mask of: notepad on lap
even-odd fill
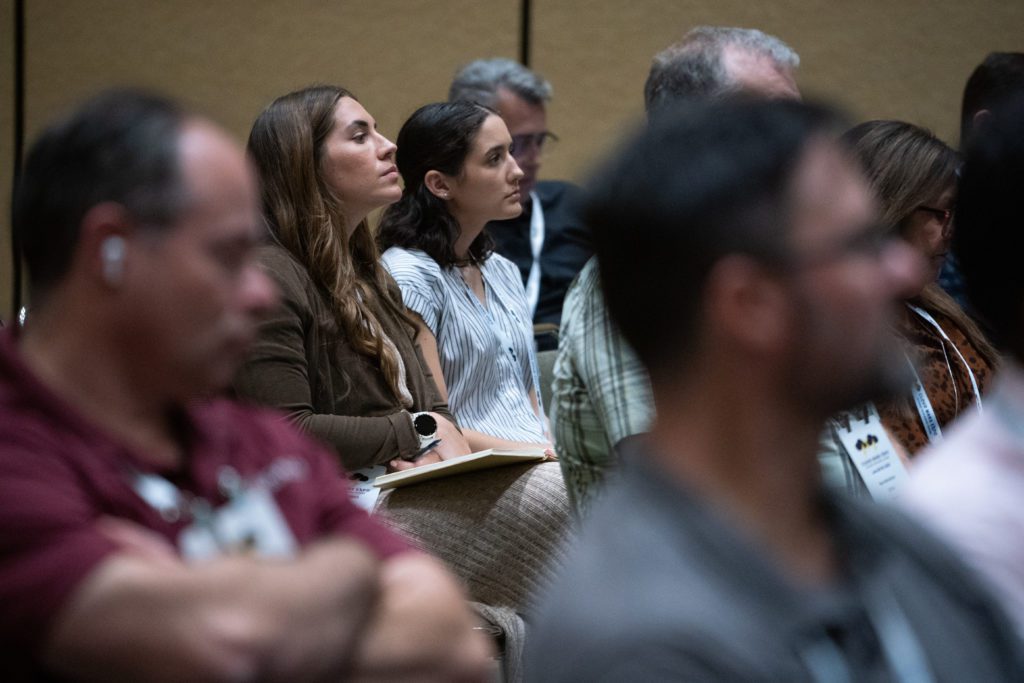
[[[388,489],[479,470],[526,462],[543,460],[546,456],[542,449],[520,449],[514,450],[488,449],[451,459],[377,477],[374,481],[374,486],[383,489]]]

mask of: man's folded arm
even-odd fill
[[[233,556],[198,565],[169,562],[129,551],[113,553],[82,581],[58,616],[43,646],[43,659],[53,671],[76,679],[185,680],[336,680],[349,664],[362,630],[371,618],[379,594],[379,563],[369,549],[358,541],[335,538],[312,544],[295,560],[275,561]]]
[[[427,680],[453,682],[494,681],[496,664],[491,659],[492,645],[474,626],[478,623],[467,607],[464,594],[451,575],[438,560],[423,553],[406,552],[383,561],[380,577],[380,599],[346,677],[360,681]]]

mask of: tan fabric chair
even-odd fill
[[[508,466],[431,481],[382,493],[375,511],[383,521],[409,538],[414,545],[443,560],[463,582],[471,600],[483,604],[477,611],[489,621],[502,628],[505,635],[504,667],[507,681],[521,681],[520,662],[524,630],[521,616],[529,607],[529,600],[550,578],[564,558],[562,546],[571,525],[570,508],[560,468],[557,462]]]

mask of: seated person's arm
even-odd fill
[[[114,554],[88,577],[59,617],[43,652],[51,670],[73,678],[121,678],[135,680],[336,680],[352,675],[369,680],[429,676],[436,680],[483,680],[489,669],[489,643],[475,630],[460,589],[438,562],[418,552],[401,553],[380,563],[358,542],[337,539],[314,544],[296,562],[270,562],[234,557],[190,568],[169,557],[157,558],[149,549]],[[140,538],[148,532],[139,528],[134,531]]]
[[[353,507],[335,462],[317,446],[284,433],[274,446],[304,454],[310,470],[303,496],[310,506],[305,518],[322,540],[308,544],[294,560],[275,560],[236,556],[186,566],[166,537],[135,522],[102,512],[124,496],[124,491],[108,487],[102,506],[70,462],[47,454],[56,446],[31,436],[22,447],[10,440],[0,452],[0,628],[0,650],[22,665],[45,665],[55,673],[74,679],[131,680],[337,680],[358,663],[359,667],[381,666],[362,645],[378,626],[390,628],[391,569],[431,563]],[[459,592],[441,570],[426,568],[423,586],[438,585],[436,594],[411,593],[402,615],[434,637],[453,633],[452,620],[468,619]],[[410,655],[432,664],[453,662],[412,648]],[[439,641],[454,652],[474,652],[458,647],[468,635],[459,631],[458,638]]]
[[[448,392],[441,366],[436,337],[426,323],[418,313],[410,309],[409,314],[416,321],[418,328],[416,341],[441,393],[442,397],[447,400]],[[507,440],[464,427],[461,432],[468,444],[469,449],[474,452],[491,448],[502,449],[518,449],[537,448],[551,450],[551,443],[536,443]]]
[[[579,354],[580,371],[586,384],[589,395],[601,419],[610,443],[615,445],[627,437],[644,433],[648,430],[654,418],[654,406],[646,370],[622,337],[616,331],[608,332],[611,328],[602,301],[599,310],[593,313],[594,317],[588,328],[593,332],[582,340],[591,350]]]
[[[380,574],[380,599],[358,647],[350,674],[355,679],[368,681],[421,680],[425,677],[440,681],[484,681],[494,679],[491,645],[481,632],[472,630],[476,621],[465,606],[465,596],[452,578],[437,560],[421,553],[403,553],[385,561]]]
[[[611,322],[600,290],[596,262],[591,260],[568,291],[565,302],[559,353],[555,366],[553,413],[554,437],[567,487],[576,510],[585,513],[609,472],[617,466],[618,454],[631,437],[645,433],[653,420],[654,407],[646,371]]]
[[[617,457],[621,458],[623,453],[638,448],[638,443],[642,441],[646,433],[640,433],[627,436],[614,444],[613,448]]]
[[[393,414],[373,417],[316,413],[313,404],[311,376],[317,370],[309,367],[305,350],[306,340],[300,307],[286,290],[283,304],[261,324],[259,337],[246,363],[236,377],[235,390],[244,399],[280,409],[301,429],[332,445],[345,467],[350,470],[387,463],[398,456],[412,456],[420,446],[407,411],[397,409]],[[426,464],[430,459],[420,459],[417,464]],[[440,425],[445,416],[436,414]],[[449,437],[449,444],[456,439]]]
[[[537,392],[536,388],[531,388],[528,394],[531,407],[534,413],[542,423],[545,437],[548,437],[548,445],[545,449],[548,453],[549,457],[554,458],[556,457],[553,445],[551,445],[553,441],[550,421],[547,415],[542,412],[538,403]]]
[[[109,553],[72,589],[43,641],[46,661],[62,672],[77,675],[96,670],[104,677],[123,671],[127,680],[167,677],[177,680],[256,677],[262,680],[337,680],[355,672],[425,676],[448,681],[486,666],[486,649],[473,639],[472,622],[459,589],[437,562],[414,551],[353,507],[336,464],[322,451],[308,453],[310,495],[316,502],[315,526],[325,539],[308,545],[295,561],[267,560],[234,556],[194,565],[184,565],[169,541],[131,521],[107,517],[85,524],[75,510],[54,511],[47,525],[56,532],[33,558],[48,557],[70,536]],[[284,441],[279,447],[302,452],[303,444]],[[34,476],[36,489],[46,483],[46,471]],[[54,493],[75,500],[74,488]],[[54,577],[59,581],[64,572],[54,567]]]
[[[335,538],[312,545],[296,560],[285,562],[232,557],[192,566],[131,548],[111,554],[84,579],[58,615],[42,649],[42,660],[58,674],[80,679],[167,680],[315,680],[338,677],[350,661],[364,626],[372,617],[378,596],[378,563],[367,547],[356,541]]]
[[[579,381],[584,388],[608,443],[617,453],[629,438],[646,433],[654,417],[654,405],[646,370],[627,343],[611,322],[596,279],[585,283],[579,291],[571,291],[574,316],[561,342],[566,348],[561,352],[570,357]],[[609,453],[609,458],[603,462],[577,462],[575,454],[568,451],[562,455],[576,468],[602,470],[613,466],[615,453]]]

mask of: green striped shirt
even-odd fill
[[[572,504],[578,513],[584,513],[608,469],[615,466],[614,445],[626,437],[647,431],[654,417],[654,405],[646,371],[610,319],[604,304],[596,259],[592,258],[571,285],[565,300],[560,332],[559,351],[553,373],[552,425],[556,448]]]

